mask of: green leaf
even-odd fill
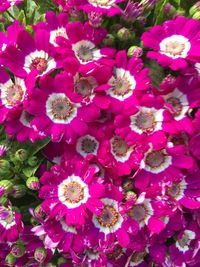
[[[154,15],[155,24],[160,24],[164,21],[165,17],[164,12],[164,8],[165,4],[169,1],[167,0],[163,0],[159,1],[156,5]]]
[[[39,140],[35,142],[32,144],[31,145],[28,149],[27,147],[28,151],[29,156],[33,156],[37,153],[50,142],[50,138],[46,138],[46,139]]]

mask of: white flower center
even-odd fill
[[[19,121],[25,126],[29,128],[31,128],[30,123],[34,117],[34,116],[28,113],[27,111],[23,110],[20,117]]]
[[[161,41],[160,46],[160,52],[170,57],[175,59],[180,57],[182,58],[186,58],[189,51],[191,47],[191,45],[188,38],[185,37],[181,35],[173,35],[171,36],[166,38]]]
[[[94,57],[94,51],[95,45],[91,42],[86,40],[82,40],[72,45],[72,48],[75,54],[79,61],[83,64],[87,64],[87,63],[92,61]]]
[[[57,28],[57,29],[50,32],[50,37],[49,42],[55,46],[56,48],[58,45],[56,41],[57,37],[63,37],[67,39],[68,38],[67,36],[66,29],[63,27],[59,27],[61,28]]]
[[[77,152],[81,154],[84,157],[88,155],[88,154],[92,154],[96,155],[97,154],[98,146],[99,148],[99,143],[94,137],[90,135],[85,135],[87,136],[80,137],[77,142],[76,148]]]
[[[88,0],[89,3],[96,7],[100,7],[108,9],[109,8],[110,8],[115,1],[116,0]]]
[[[58,197],[61,202],[69,208],[69,209],[78,207],[79,206],[83,203],[86,203],[89,197],[89,192],[87,184],[86,184],[82,181],[80,177],[73,175],[71,176],[70,176],[60,184],[59,183],[58,190]]]
[[[46,113],[49,118],[54,122],[57,123],[62,123],[67,124],[71,122],[74,118],[76,116],[77,110],[76,106],[72,103],[64,93],[52,93],[48,98],[46,104]]]
[[[171,160],[172,162],[171,156],[167,154],[166,150],[162,149],[164,150],[158,150],[150,151],[145,154],[144,163],[144,169],[153,173],[159,173],[163,171],[168,167],[171,165]]]

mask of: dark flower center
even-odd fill
[[[81,45],[78,49],[78,51],[76,53],[78,57],[81,61],[86,63],[87,62],[92,61],[93,57],[93,48],[90,47],[86,45]]]
[[[136,123],[135,121],[136,126],[142,130],[144,132],[148,132],[154,130],[155,124],[155,118],[152,112],[141,112],[137,115],[136,119]]]
[[[158,150],[150,152],[149,152],[146,157],[145,160],[146,165],[150,166],[152,168],[157,168],[164,164],[166,155],[164,153],[162,150]]]
[[[180,115],[181,112],[183,107],[180,100],[178,98],[174,97],[170,97],[165,101],[172,106],[175,116],[176,116]]]
[[[8,88],[7,87],[6,96],[7,103],[13,106],[17,105],[22,101],[23,95],[23,91],[21,86],[19,85],[14,84]]]
[[[30,67],[31,71],[33,69],[37,69],[41,75],[47,68],[47,65],[48,63],[46,59],[45,58],[37,57],[34,59],[33,59],[31,64]]]
[[[100,224],[104,227],[109,227],[109,228],[114,226],[117,222],[119,217],[119,214],[113,206],[107,205],[106,205],[103,210],[101,215],[97,217],[97,219],[99,223]]]
[[[95,142],[96,141],[88,138],[84,138],[82,141],[81,146],[81,148],[84,152],[90,154],[88,153],[93,153],[95,150],[97,146],[97,143]]]
[[[79,203],[84,197],[84,193],[83,188],[78,182],[72,181],[74,182],[71,182],[66,185],[65,186],[64,191],[64,195],[67,202],[72,203]]]
[[[127,94],[131,91],[131,85],[127,78],[123,77],[124,78],[120,77],[117,77],[112,83],[111,85],[113,86],[112,89],[112,93],[113,91],[114,95],[120,96],[123,96]]]
[[[115,155],[119,157],[122,157],[126,155],[129,148],[126,142],[126,141],[121,138],[117,136],[116,135],[112,141],[112,149]]]
[[[51,104],[52,111],[54,118],[59,119],[66,119],[70,117],[74,110],[74,106],[73,105],[66,96],[65,98],[59,98],[52,101],[52,106]]]
[[[82,77],[82,78],[79,79],[77,83],[76,81],[75,88],[75,92],[76,92],[84,97],[90,96],[91,95],[93,90],[93,86],[90,83],[87,78]]]
[[[143,221],[146,217],[147,213],[147,211],[144,205],[136,205],[138,206],[134,206],[129,212],[129,216],[139,222]]]

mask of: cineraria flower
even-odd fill
[[[68,15],[65,13],[60,13],[57,17],[55,13],[51,11],[47,11],[46,15],[45,16],[46,21],[44,22],[38,22],[36,26],[33,26],[34,28],[39,29],[45,29],[49,32],[50,38],[49,36],[49,41],[53,46],[57,47],[59,46],[57,42],[57,37],[62,37],[66,39],[67,39],[66,26],[68,22]]]
[[[140,166],[140,170],[137,174],[135,178],[135,186],[141,190],[150,185],[154,185],[163,181],[177,181],[175,180],[182,176],[181,169],[192,169],[194,166],[194,161],[192,157],[188,155],[184,155],[185,151],[178,146],[169,147],[167,143],[166,148],[158,149],[157,150],[150,148],[146,152]]]
[[[1,54],[0,59],[1,64],[8,68],[17,76],[21,77],[25,77],[30,74],[33,73],[34,76],[41,76],[52,71],[57,67],[57,68],[61,65],[55,57],[55,54],[53,50],[53,46],[49,43],[49,35],[47,31],[43,29],[36,29],[34,37],[33,37],[25,30],[21,30],[18,35],[17,43],[17,47],[12,46],[10,45],[6,47],[5,51]],[[13,55],[15,55],[15,60],[13,60]],[[34,77],[30,76],[32,79]]]
[[[19,32],[22,30],[24,30],[24,26],[19,24],[21,23],[17,20],[15,20],[12,24],[7,27],[6,33],[2,32],[0,32],[0,53],[4,51],[5,51],[6,47],[10,45],[16,46],[17,41]]]
[[[15,5],[18,5],[22,3],[24,1],[22,0],[0,0],[0,12],[4,12],[5,11],[11,7]]]
[[[125,217],[123,213],[123,209],[121,203],[121,202],[123,198],[123,191],[121,187],[116,187],[112,185],[108,185],[107,184],[105,197],[100,200],[104,203],[104,207],[102,211],[99,215],[94,214],[92,220],[95,229],[91,229],[91,233],[93,230],[96,235],[96,229],[98,229],[98,237],[99,241],[103,243],[104,242],[109,245],[112,242],[114,242],[115,238],[118,240],[119,245],[123,246],[121,247],[126,247],[129,243],[130,241],[129,236],[127,233],[126,221]]]
[[[113,16],[122,13],[122,10],[116,4],[120,2],[122,2],[125,0],[83,0],[82,4],[80,5],[80,9],[81,8],[88,13],[92,11],[102,14],[104,14],[108,16]]]
[[[102,185],[102,181],[98,177],[94,177],[95,168],[89,167],[87,162],[76,161],[72,163],[68,163],[66,167],[60,167],[56,165],[52,168],[50,172],[46,172],[42,177],[40,181],[43,185],[40,190],[39,196],[45,200],[42,204],[44,211],[52,217],[54,217],[58,220],[64,217],[66,221],[67,225],[78,224],[82,225],[85,221],[85,219],[88,215],[88,209],[93,213],[99,214],[103,207],[103,203],[98,199],[104,195],[104,185]]]
[[[7,117],[10,110],[15,109],[21,105],[25,99],[26,95],[27,88],[24,80],[16,77],[14,77],[14,82],[3,68],[0,68],[0,106],[1,104],[0,113],[0,123],[2,123]]]
[[[110,108],[112,112],[116,113],[120,113],[124,106],[124,109],[128,109],[136,105],[137,105],[137,101],[136,96],[145,90],[149,88],[150,83],[150,79],[147,77],[148,69],[142,69],[143,65],[141,59],[133,57],[128,61],[127,58],[126,51],[123,50],[118,52],[116,56],[116,65],[113,69],[113,73],[107,83],[110,87],[106,92],[108,98],[110,102]]]
[[[68,40],[66,40],[66,44],[71,46],[71,48],[75,56],[81,65],[79,71],[85,73],[87,73],[102,64],[108,65],[113,64],[113,60],[111,60],[114,55],[115,51],[113,48],[109,48],[105,47],[98,49],[97,46],[101,43],[103,39],[106,35],[106,30],[101,28],[97,29],[92,27],[87,23],[83,24],[79,21],[74,22],[70,23],[66,26],[67,32]]]
[[[32,141],[33,142],[38,139],[40,138],[44,138],[45,136],[43,132],[39,132],[35,131],[31,125],[31,122],[34,117],[24,109],[20,107],[19,109],[11,114],[10,113],[8,119],[6,122],[6,126],[5,130],[10,136],[16,135],[16,137],[19,142],[22,142],[28,139]]]
[[[191,221],[178,235],[175,244],[171,245],[169,249],[170,257],[172,261],[177,265],[175,266],[184,266],[181,264],[187,264],[193,267],[195,263],[199,263],[199,249],[200,251],[199,244],[199,239],[200,233],[198,224],[194,221]]]
[[[139,151],[135,150],[135,146],[129,146],[126,141],[126,140],[117,135],[113,135],[108,139],[102,141],[99,152],[98,157],[99,162],[108,170],[118,176],[120,176],[130,174],[133,169],[135,169],[139,168],[140,160],[141,160],[143,156]]]
[[[173,90],[170,90],[166,91],[164,95],[162,95],[165,102],[165,106],[172,115],[173,116],[173,120],[166,124],[165,125],[166,130],[172,133],[183,131],[190,133],[190,134],[194,132],[193,122],[192,121],[190,117],[189,119],[188,113],[189,109],[194,108],[199,106],[200,102],[199,100],[200,96],[200,92],[199,88],[194,87],[195,83],[193,85],[192,79],[183,77],[180,76],[177,80],[174,86]],[[190,87],[190,90],[187,89]]]
[[[120,135],[121,137],[125,138],[128,144],[136,144],[137,142],[141,142],[162,143],[162,134],[165,140],[165,136],[159,131],[165,130],[163,123],[164,122],[169,120],[168,116],[166,115],[162,106],[163,101],[158,99],[152,95],[145,95],[145,102],[143,105],[141,100],[141,105],[135,107],[135,105],[126,112],[125,110],[121,116],[121,114],[115,117],[116,133]],[[158,140],[158,134],[160,138]]]
[[[23,225],[21,219],[21,215],[17,212],[12,210],[12,206],[7,208],[1,205],[0,208],[0,241],[3,242],[13,242],[17,240],[19,235],[19,232],[22,232],[23,229]]]
[[[40,82],[40,89],[35,89],[31,97],[30,102],[27,108],[30,113],[34,115],[34,118],[31,123],[32,127],[38,132],[42,132],[46,136],[51,136],[51,138],[54,142],[58,142],[62,139],[70,143],[75,142],[76,138],[86,133],[87,129],[87,123],[93,121],[99,117],[99,109],[94,107],[87,106],[83,108],[79,103],[79,97],[77,97],[77,94],[73,93],[73,83],[72,79],[64,73],[58,74],[55,78],[47,77]]]
[[[148,52],[147,57],[155,59],[159,62],[158,63],[165,67],[169,65],[171,69],[176,70],[183,68],[187,66],[187,61],[191,60],[195,62],[200,62],[199,53],[200,45],[198,40],[200,33],[200,22],[194,19],[190,19],[183,17],[177,16],[174,20],[164,21],[163,25],[159,25],[155,26],[146,32],[142,36],[142,40],[145,46],[152,48],[155,52]]]
[[[166,190],[166,194],[183,206],[190,209],[196,209],[200,208],[200,203],[199,199],[200,193],[199,188],[200,190],[199,173],[200,172],[195,172],[195,173],[187,175],[186,177],[182,177],[181,180],[172,182],[171,184],[170,181],[168,186],[166,182],[167,187]]]

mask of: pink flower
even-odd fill
[[[89,211],[96,214],[100,213],[103,207],[103,203],[98,199],[104,195],[104,185],[102,185],[102,181],[98,177],[94,177],[94,173],[95,169],[91,167],[85,162],[76,161],[72,163],[67,163],[66,167],[63,168],[56,165],[52,167],[51,172],[46,172],[42,177],[40,181],[43,185],[40,190],[39,196],[44,199],[45,199],[42,205],[43,208],[47,214],[49,213],[51,217],[55,217],[58,221],[59,220],[64,217],[66,221],[67,225],[78,224],[83,224],[88,216]]]
[[[17,212],[13,211],[11,207],[9,207],[7,208],[1,205],[0,208],[0,233],[1,233],[0,237],[0,241],[3,242],[13,242],[17,240],[19,236],[19,233],[22,232],[23,228],[23,224],[21,220],[21,215]]]
[[[146,32],[142,36],[142,40],[144,45],[154,50],[153,52],[148,52],[148,57],[155,59],[159,62],[158,63],[165,67],[169,65],[172,70],[177,70],[181,68],[185,68],[189,60],[196,62],[199,62],[199,52],[200,44],[198,40],[199,38],[200,31],[199,29],[200,25],[199,21],[193,19],[189,19],[184,17],[177,16],[174,20],[164,21],[163,25],[159,25],[155,26]]]
[[[33,79],[37,76],[42,76],[47,73],[49,73],[59,66],[59,62],[55,57],[55,53],[52,46],[49,41],[49,35],[47,31],[43,29],[37,29],[33,38],[27,31],[22,29],[18,34],[17,39],[17,47],[11,46],[13,45],[8,45],[3,53],[1,54],[0,59],[2,65],[8,68],[17,76],[21,77],[25,77],[29,74],[29,79]],[[15,61],[13,61],[13,54],[15,54]]]
[[[22,0],[0,0],[0,12],[4,12],[5,11],[11,7],[15,5],[18,5],[22,3],[24,1]]]
[[[148,88],[149,90],[150,83],[150,79],[147,77],[148,69],[142,69],[143,65],[142,60],[134,57],[127,61],[127,56],[125,50],[118,52],[116,56],[116,63],[113,69],[112,75],[107,82],[107,83],[110,88],[106,91],[107,97],[110,102],[110,108],[113,113],[120,113],[123,109],[126,110],[138,104],[137,97],[141,96]]]
[[[27,108],[29,113],[34,115],[34,119],[32,120],[31,125],[37,132],[46,136],[51,136],[52,140],[57,142],[63,139],[69,143],[75,142],[76,138],[86,133],[87,129],[87,123],[93,121],[99,117],[99,109],[94,107],[95,106],[82,107],[79,102],[79,98],[76,94],[72,92],[73,84],[73,80],[65,73],[61,73],[63,74],[58,74],[55,78],[47,77],[40,82],[40,89],[35,89],[31,97],[30,103]]]

